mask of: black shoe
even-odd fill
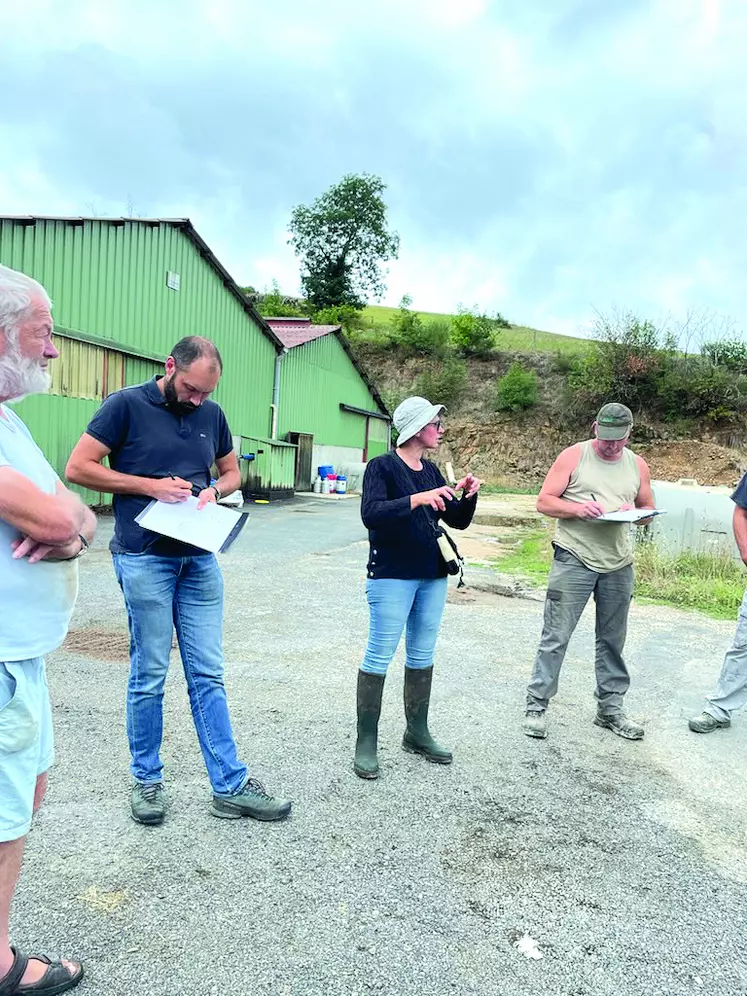
[[[641,725],[626,717],[624,713],[619,713],[610,715],[597,713],[593,723],[598,726],[610,730],[617,735],[625,739],[632,740],[639,740],[643,738],[645,733],[644,729]]]
[[[140,783],[136,782],[133,786],[131,794],[131,813],[134,820],[145,825],[157,825],[163,823],[165,816],[165,803],[162,783]]]
[[[283,819],[289,815],[292,805],[291,801],[276,799],[267,793],[262,784],[257,780],[250,777],[240,792],[232,795],[214,794],[210,812],[217,817],[227,819],[238,819],[244,817],[250,817],[262,821],[275,821]]]

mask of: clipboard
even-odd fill
[[[153,500],[136,516],[135,521],[143,528],[213,553],[226,553],[244,529],[249,517],[249,511],[240,511],[210,502],[198,511],[198,499],[191,495],[184,502],[170,503]]]
[[[612,511],[596,518],[587,520],[591,522],[596,522],[629,523],[633,524],[642,520],[659,515],[666,514],[666,509],[654,509],[634,508],[621,511]]]

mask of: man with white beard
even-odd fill
[[[81,965],[67,960],[57,961],[38,955],[26,957],[9,944],[9,911],[21,867],[24,844],[34,813],[41,804],[54,755],[51,711],[43,656],[57,648],[64,640],[78,590],[78,557],[87,549],[96,528],[95,516],[60,480],[33,440],[24,423],[4,402],[47,390],[51,382],[46,365],[59,355],[52,341],[53,330],[50,299],[36,280],[0,265],[0,994],[59,994],[78,984],[84,972]]]

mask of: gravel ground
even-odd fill
[[[236,993],[304,996],[498,994],[509,996],[669,996],[708,991],[724,996],[747,992],[747,842],[743,764],[747,742],[747,717],[738,717],[730,731],[697,738],[684,725],[715,678],[734,626],[657,606],[633,606],[628,647],[633,683],[628,708],[647,728],[644,742],[626,743],[593,725],[593,615],[585,613],[570,649],[546,742],[530,741],[520,733],[524,689],[539,634],[542,604],[472,591],[449,598],[439,643],[431,727],[455,752],[455,764],[444,769],[402,752],[401,652],[390,669],[380,733],[382,777],[363,783],[352,774],[355,676],[368,624],[363,591],[366,548],[356,502],[297,501],[287,505],[256,506],[240,541],[222,560],[226,581],[225,648],[228,695],[237,737],[252,774],[295,802],[291,820],[281,824],[215,820],[208,814],[209,788],[196,742],[177,656],[169,678],[164,748],[170,809],[163,827],[141,828],[129,818],[124,702],[127,671],[124,611],[105,547],[112,525],[104,519],[95,549],[82,563],[81,592],[69,642],[48,661],[59,751],[46,804],[32,833],[14,912],[13,938],[22,948],[54,950],[86,960],[87,975],[80,994],[172,996]],[[537,942],[543,959],[530,961],[512,943],[526,932]]]

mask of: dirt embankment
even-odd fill
[[[558,453],[567,446],[590,435],[594,412],[580,414],[569,407],[566,377],[553,354],[517,355],[506,353],[483,359],[472,359],[467,362],[467,382],[462,399],[447,412],[447,437],[439,460],[451,460],[459,473],[469,468],[492,483],[523,489],[538,487]],[[637,414],[631,447],[649,462],[653,479],[672,481],[693,477],[701,485],[733,486],[747,470],[747,435],[727,426],[721,430],[709,424],[691,438],[673,438],[674,426],[656,422]],[[394,350],[369,349],[361,358],[391,406],[418,388],[418,377],[425,372],[437,373],[441,362],[417,357],[403,358]],[[536,407],[524,413],[496,412],[496,383],[514,359],[537,372],[540,398]]]
[[[455,421],[449,423],[447,439],[440,454],[441,460],[451,460],[458,472],[469,469],[493,483],[510,487],[527,488],[540,485],[549,467],[562,449],[583,437],[545,425],[521,424],[517,421],[481,423]],[[694,440],[660,440],[637,444],[634,436],[631,447],[649,463],[652,478],[656,480],[677,481],[683,478],[693,478],[701,485],[734,486],[747,470],[747,454],[742,450],[725,447],[713,442]]]

